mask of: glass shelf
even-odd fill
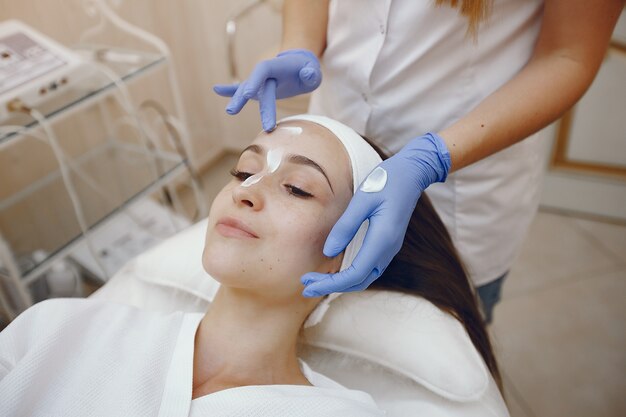
[[[50,99],[37,106],[37,110],[44,115],[51,121],[60,116],[81,105],[88,105],[100,99],[102,95],[112,92],[116,87],[114,81],[93,65],[87,64],[81,78],[72,83],[68,83],[66,87],[60,87]],[[79,45],[72,48],[74,52],[78,54],[88,62],[99,64],[105,67],[117,76],[121,81],[125,83],[158,67],[166,62],[166,58],[160,54],[94,45]],[[28,128],[36,127],[38,123],[29,116],[21,113],[15,113],[7,120],[3,121],[1,125],[16,125]],[[15,133],[0,133],[0,145],[21,136]]]
[[[92,229],[121,211],[138,199],[158,189],[186,169],[186,162],[178,155],[170,152],[150,151],[146,148],[132,143],[107,140],[72,161],[78,172],[71,172],[71,177],[83,210],[88,229]],[[28,284],[35,280],[56,259],[66,255],[83,237],[60,172],[56,170],[0,200],[0,228],[14,255],[23,281]],[[51,122],[96,103],[117,88],[114,80],[118,79],[124,84],[157,68],[166,62],[165,56],[155,53],[115,48],[99,45],[79,45],[72,48],[87,63],[76,79],[56,91],[35,108]],[[14,113],[0,125],[23,126],[24,130],[19,133],[0,131],[0,147],[25,137],[26,131],[38,126],[38,122],[27,114]],[[44,250],[47,256],[33,260],[32,255],[35,250]],[[104,71],[97,66],[105,67]]]
[[[176,154],[162,151],[149,151],[144,146],[120,141],[110,140],[90,150],[72,161],[76,169],[71,171],[72,180],[82,207],[88,228],[92,230],[136,201],[162,187],[181,173],[186,171],[186,161]],[[17,192],[0,201],[0,227],[13,252],[25,285],[33,282],[56,259],[68,254],[83,237],[60,173],[58,169]],[[42,248],[48,255],[36,261],[20,262]],[[67,216],[69,210],[73,215]]]

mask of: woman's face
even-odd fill
[[[302,285],[299,278],[307,272],[335,272],[339,270],[343,254],[335,258],[328,258],[323,255],[323,245],[331,229],[347,206],[352,196],[352,177],[348,155],[340,142],[331,132],[316,124],[303,121],[294,121],[280,124],[271,134],[261,133],[241,155],[233,173],[233,178],[220,192],[214,200],[210,211],[203,258],[205,271],[226,286],[249,289],[275,299],[301,297]]]

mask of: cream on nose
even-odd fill
[[[281,164],[283,158],[284,152],[280,147],[275,149],[271,149],[267,152],[266,159],[266,168],[260,172],[249,177],[244,181],[239,186],[246,188],[258,183],[267,175],[269,175],[277,171]]]
[[[264,173],[258,173],[249,177],[239,185],[242,187],[249,187],[257,183],[264,177]]]

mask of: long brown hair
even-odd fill
[[[492,0],[436,0],[436,6],[446,5],[446,4],[453,8],[459,8],[460,14],[468,18],[468,34],[472,35],[476,39],[477,32],[479,24],[486,19],[489,14]]]
[[[434,209],[427,195],[422,194],[413,212],[401,249],[380,277],[370,285],[369,289],[389,290],[416,295],[429,301],[443,311],[448,313],[462,323],[472,342],[486,364],[498,386],[502,389],[501,378],[498,366],[486,328],[484,321],[480,313],[477,300],[470,283],[467,273],[445,226]],[[387,158],[385,152],[367,140],[383,159]]]

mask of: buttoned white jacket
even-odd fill
[[[489,20],[481,25],[476,41],[466,34],[467,19],[448,6],[435,7],[433,1],[397,0],[331,0],[326,48],[323,58],[323,81],[312,97],[309,112],[334,117],[395,154],[411,139],[429,131],[437,132],[464,116],[485,98],[513,77],[528,61],[539,33],[543,0],[495,0]],[[445,183],[432,185],[427,192],[451,234],[475,284],[485,284],[500,276],[510,268],[538,205],[545,144],[536,135],[450,175]]]

